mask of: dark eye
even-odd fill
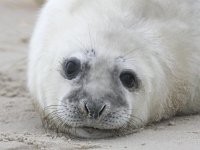
[[[76,77],[79,73],[81,69],[81,63],[79,59],[72,57],[74,58],[71,58],[67,61],[65,62],[63,68],[65,72],[65,75],[67,79],[71,80]]]
[[[120,75],[120,79],[124,87],[125,86],[127,88],[138,88],[139,84],[138,78],[137,78],[136,74],[130,71],[123,71]]]

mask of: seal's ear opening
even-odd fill
[[[139,87],[139,83],[140,83],[138,78],[136,74],[137,73],[132,72],[134,71],[128,70],[124,70],[126,71],[122,71],[119,77],[121,82],[123,85],[125,87],[129,89],[138,89]]]
[[[64,62],[63,67],[64,72],[65,76],[68,80],[72,80],[72,79],[76,78],[76,77],[79,73],[81,69],[81,61],[78,59],[74,57],[73,57],[69,59]]]

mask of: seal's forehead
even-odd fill
[[[80,59],[81,65],[81,70],[80,75],[81,79],[79,80],[85,81],[89,81],[99,79],[110,79],[111,74],[115,71],[117,67],[116,62],[116,58],[108,55],[103,55],[99,54],[99,51],[95,51],[95,49],[91,49],[86,51],[80,55],[80,54],[73,55],[68,58],[68,59],[71,57],[75,57],[79,59]],[[82,55],[84,56],[81,56]]]
[[[101,74],[104,75],[102,74],[112,73],[112,72],[117,70],[118,68],[119,59],[119,55],[112,55],[105,53],[102,54],[98,52],[97,53],[96,51],[94,56],[89,58],[88,60],[88,64],[90,67],[90,71],[100,74]],[[94,49],[93,51],[95,51]]]

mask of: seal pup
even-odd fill
[[[200,108],[200,14],[200,0],[170,0],[166,1],[160,0],[86,0],[49,0],[42,10],[32,38],[29,55],[28,74],[28,87],[34,99],[34,103],[39,112],[44,123],[50,128],[56,129],[63,133],[67,133],[78,137],[89,138],[100,138],[131,133],[147,124],[165,119],[177,114],[187,114],[199,112]]]

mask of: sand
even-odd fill
[[[35,112],[31,102],[31,99],[26,89],[26,67],[28,48],[28,43],[32,32],[39,8],[30,0],[0,0],[0,150],[32,150],[36,149],[53,150],[112,150],[135,150],[139,149],[146,150],[175,150],[179,149],[184,150],[196,150],[200,149],[200,115],[191,116],[175,117],[157,124],[152,125],[134,134],[124,137],[112,139],[94,140],[85,140],[71,139],[67,137],[48,132],[46,132],[42,126],[41,121],[37,112]]]

